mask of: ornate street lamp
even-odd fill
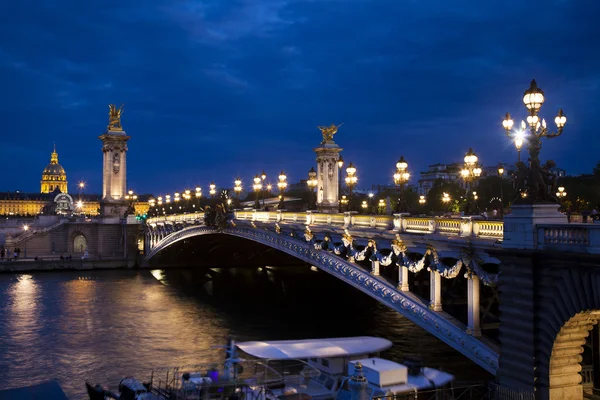
[[[342,168],[344,164],[344,161],[341,154],[339,154],[339,157],[337,162],[338,170],[338,193],[339,199],[341,199],[342,193]],[[342,212],[342,205],[340,201],[339,206],[339,212]]]
[[[242,182],[240,178],[238,176],[234,182],[234,191],[237,199],[239,199],[239,196],[242,190]]]
[[[316,208],[316,195],[314,191],[318,184],[317,176],[317,172],[314,169],[314,167],[311,167],[310,171],[308,173],[308,177],[307,184],[310,190],[309,207],[311,210]],[[313,197],[314,199],[314,204],[313,201]]]
[[[424,195],[420,195],[419,199],[419,203],[420,205],[424,205],[426,203],[426,199]]]
[[[284,172],[285,171],[281,171],[280,175],[278,177],[278,181],[277,185],[279,189],[280,193],[279,197],[280,199],[278,207],[279,211],[285,209],[284,194],[284,192],[287,186],[287,177]]]
[[[363,210],[364,213],[367,213],[368,204],[366,200],[363,200],[361,204],[361,206]]]
[[[443,192],[442,201],[446,206],[446,208],[448,207],[450,202],[451,202],[451,198],[449,194],[445,192]]]
[[[209,193],[213,199],[216,193],[216,184],[213,182],[211,182],[209,186]]]
[[[505,172],[504,168],[502,164],[499,164],[498,169],[498,174],[500,178],[500,218],[502,218],[503,217],[504,209],[503,186],[504,180],[504,172]]]
[[[264,185],[265,179],[266,181],[267,176],[264,170],[263,170],[260,177],[262,182],[263,188],[266,189],[266,188]],[[262,204],[263,208],[265,206],[265,202],[266,192],[267,191],[263,190],[262,195]]]
[[[132,189],[130,189],[125,196],[125,201],[126,199],[129,203],[129,212],[131,212],[135,213],[135,208],[134,203],[137,201],[138,197],[134,192]]]
[[[404,188],[406,184],[410,178],[410,174],[407,170],[409,166],[402,155],[399,160],[396,164],[396,172],[393,176],[395,184],[399,186],[400,190],[397,207],[397,212],[407,212],[407,206],[404,194]]]
[[[346,171],[347,175],[345,179],[347,187],[348,185],[349,190],[348,205],[347,209],[349,212],[351,203],[353,189],[357,182],[356,169],[353,165],[351,161],[349,165],[346,169]]]
[[[379,213],[380,214],[382,215],[386,212],[384,212],[386,204],[384,199],[379,199],[378,205]]]
[[[253,188],[256,194],[255,207],[256,210],[260,209],[259,194],[259,193],[262,189],[261,177],[257,174],[254,179],[254,183]]]
[[[541,202],[553,200],[553,194],[547,189],[553,185],[549,180],[544,178],[539,158],[543,137],[550,139],[555,138],[561,135],[567,120],[561,108],[554,120],[557,127],[556,133],[553,133],[548,130],[545,120],[539,118],[538,113],[545,100],[544,93],[537,85],[536,81],[532,80],[530,87],[524,92],[523,102],[528,111],[527,122],[523,121],[521,123],[524,138],[526,139],[529,156],[529,167],[519,164],[517,175],[517,186],[522,190],[521,199],[527,199],[533,202],[539,201]],[[511,132],[514,122],[507,112],[503,123],[507,136],[512,137],[515,135]]]
[[[562,187],[558,187],[558,191],[556,193],[557,198],[561,199],[567,196],[567,192],[566,192],[564,187],[560,186]]]
[[[518,154],[518,162],[522,161],[521,160],[521,149],[523,145],[524,141],[524,135],[523,130],[516,132],[514,136],[514,141]]]
[[[340,198],[340,203],[342,206],[342,208],[347,208],[349,203],[348,197],[346,195],[342,195],[341,200]]]
[[[471,147],[464,158],[464,165],[461,171],[461,175],[465,182],[467,186],[467,203],[466,210],[465,214],[469,214],[472,210],[471,209],[471,198],[470,194],[473,192],[473,183],[481,176],[482,170],[478,162],[478,158]]]

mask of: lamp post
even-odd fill
[[[521,162],[521,149],[523,145],[524,141],[524,136],[522,131],[520,131],[515,134],[514,142],[518,153],[518,162]]]
[[[309,209],[315,209],[316,207],[316,194],[313,190],[318,186],[317,173],[314,169],[314,167],[311,167],[310,171],[308,173],[308,177],[307,184],[309,188],[310,192],[309,205]],[[314,199],[314,204],[313,201],[313,197]]]
[[[285,209],[284,194],[284,192],[287,186],[287,177],[284,172],[285,171],[281,171],[280,175],[278,177],[278,181],[277,185],[279,189],[280,193],[279,197],[280,199],[278,207],[279,211]]]
[[[148,199],[149,207],[149,209],[148,214],[152,217],[156,216],[156,210],[155,205],[156,207],[156,200],[152,197]]]
[[[374,197],[374,193],[369,191],[368,196],[369,202],[368,200],[369,208],[369,212],[370,214],[373,210],[372,204],[372,200]]]
[[[344,164],[344,161],[341,154],[340,154],[337,162],[338,168],[338,199],[342,200],[341,199],[342,193],[342,168]],[[340,200],[339,205],[339,212],[342,212],[342,205]]]
[[[504,168],[502,164],[499,164],[498,169],[498,174],[500,178],[500,203],[501,201],[500,208],[500,218],[503,218],[504,206],[503,190],[504,176],[504,172],[505,172]]]
[[[396,209],[399,212],[407,212],[407,206],[404,194],[404,187],[410,178],[410,174],[407,170],[409,166],[402,155],[399,160],[396,164],[396,172],[393,176],[395,184],[400,187],[400,191],[399,195],[398,202]]]
[[[261,177],[257,175],[256,175],[254,179],[253,178],[254,183],[253,188],[256,194],[255,207],[256,210],[260,209],[259,194],[259,193],[262,189]]]
[[[340,200],[340,204],[342,205],[342,210],[345,206],[346,209],[349,203],[349,200],[347,196],[343,194]]]
[[[214,200],[214,197],[216,193],[216,184],[213,182],[211,182],[209,186],[209,194],[210,194],[212,199]]]
[[[135,215],[135,208],[134,204],[138,197],[134,192],[132,189],[130,189],[125,196],[125,201],[126,199],[129,203],[129,208],[131,213],[132,211]]]
[[[162,209],[162,213],[163,215],[165,214],[165,210],[163,206],[163,198],[162,196],[158,196],[157,199],[157,209],[156,211],[157,215],[156,215],[157,217],[159,212],[160,212],[159,208]]]
[[[556,196],[559,201],[559,202],[561,205],[561,210],[563,206],[564,199],[567,195],[567,191],[566,193],[564,186],[563,188],[562,186],[557,188]]]
[[[386,206],[385,201],[384,199],[379,199],[378,206],[378,214],[384,215],[382,214],[384,214],[385,206]]]
[[[181,209],[180,200],[181,202],[181,195],[179,192],[175,192],[174,195],[175,209],[175,213],[179,212]]]
[[[25,240],[24,243],[24,257],[22,258],[27,258],[27,240]],[[29,229],[29,225],[25,224],[24,226],[23,224],[23,230],[27,233]]]
[[[467,185],[467,203],[465,215],[471,213],[471,194],[473,191],[473,183],[480,177],[482,170],[478,162],[478,158],[471,147],[464,158],[464,165],[461,171],[461,175]]]
[[[83,197],[82,199],[84,193],[85,183],[82,181],[78,183],[79,193],[79,201],[83,201]]]
[[[350,211],[352,196],[353,189],[357,182],[356,169],[353,165],[351,161],[349,165],[346,169],[346,171],[347,175],[345,179],[346,183],[349,189],[348,204],[347,210]]]
[[[238,177],[237,177],[234,182],[235,202],[235,207],[239,207],[239,197],[242,190],[242,180]]]
[[[552,200],[553,193],[548,193],[547,188],[550,182],[546,182],[541,171],[541,167],[539,158],[542,142],[542,138],[552,139],[561,135],[567,120],[561,108],[554,120],[557,127],[556,133],[553,133],[548,130],[545,119],[540,119],[538,115],[541,108],[545,100],[544,93],[537,85],[536,81],[532,80],[530,86],[524,93],[523,102],[528,111],[527,122],[521,121],[522,134],[527,143],[527,148],[529,155],[529,166],[526,177],[520,173],[518,185],[523,186],[525,194],[520,196],[523,199],[527,198],[534,202]],[[508,137],[514,137],[512,130],[514,123],[509,113],[507,113],[502,123]],[[528,184],[525,188],[525,180]]]
[[[193,205],[194,211],[196,212],[200,210],[201,210],[201,206],[200,202],[202,195],[202,188],[199,186],[198,185],[195,189],[195,201]],[[197,204],[197,208],[196,206]]]
[[[263,208],[265,206],[266,188],[265,184],[264,183],[267,177],[267,176],[264,170],[263,170],[260,177],[261,179],[262,185],[260,186],[264,189],[262,193],[262,204]]]
[[[363,200],[361,204],[362,210],[363,208],[363,213],[367,213],[368,204],[366,200]]]
[[[443,192],[442,201],[445,204],[447,209],[448,209],[451,198],[449,194],[445,192]]]
[[[419,203],[422,207],[426,202],[426,199],[424,195],[420,195],[419,199]]]
[[[191,211],[190,208],[190,200],[192,196],[191,195],[191,190],[187,189],[186,189],[182,195],[185,201],[185,204],[184,213]]]

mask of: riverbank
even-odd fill
[[[136,266],[135,260],[130,260],[120,258],[116,259],[51,259],[23,259],[15,261],[8,261],[0,262],[0,272],[23,272],[46,271],[86,270],[105,269],[123,269],[132,268]]]

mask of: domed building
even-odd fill
[[[50,164],[45,167],[42,173],[41,188],[41,193],[52,193],[57,189],[64,193],[68,193],[68,184],[64,168],[58,163],[58,155],[56,151],[56,146],[54,146],[54,150],[51,154]]]

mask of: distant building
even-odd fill
[[[287,189],[287,190],[292,191],[309,191],[309,189],[307,183],[307,179],[302,179],[298,182],[294,183],[290,183]]]
[[[451,164],[436,164],[430,165],[428,171],[422,172],[420,173],[420,177],[418,181],[418,191],[419,195],[426,195],[438,179],[442,179],[447,181],[454,182],[458,181],[461,185],[460,176],[460,171],[462,168],[463,164],[457,163]]]
[[[68,183],[65,170],[58,162],[58,154],[55,146],[50,159],[50,163],[43,169],[40,184],[40,193],[26,193],[18,191],[12,192],[0,192],[0,215],[7,216],[21,216],[52,215],[58,214],[67,215],[74,213],[80,213],[93,216],[98,215],[101,197],[100,195],[86,194],[81,193],[77,195],[68,194]],[[136,214],[146,214],[149,208],[147,195],[138,196],[134,204]]]

